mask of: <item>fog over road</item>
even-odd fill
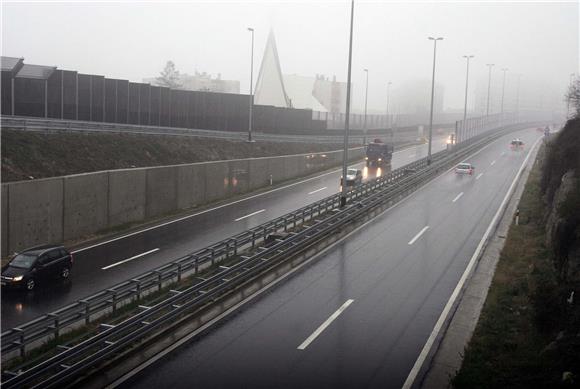
[[[311,387],[315,388],[360,387],[401,388],[457,283],[531,147],[540,135],[534,130],[529,129],[503,136],[466,161],[475,165],[477,173],[472,176],[457,176],[450,170],[334,246],[280,285],[259,297],[200,338],[190,342],[124,383],[122,387],[140,388],[181,387],[223,388],[230,387],[275,388]],[[508,142],[514,137],[520,137],[527,145],[523,151],[510,151]]]
[[[63,306],[138,275],[187,254],[284,214],[337,192],[341,174],[339,169],[331,172],[268,192],[233,202],[195,214],[182,220],[94,246],[84,250],[74,252],[74,264],[72,272],[71,282],[63,283],[56,288],[38,285],[38,289],[30,293],[6,292],[2,294],[1,321],[3,331],[55,310]],[[428,145],[421,145],[394,152],[392,167],[396,168],[426,156]],[[372,178],[383,172],[375,168],[364,168],[362,163],[357,165],[363,172],[365,179]],[[434,137],[433,150],[435,152],[445,148],[444,137]]]

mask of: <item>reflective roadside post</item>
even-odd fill
[[[246,29],[251,32],[251,60],[250,83],[250,93],[249,100],[250,98],[249,109],[249,119],[248,138],[248,142],[253,142],[252,136],[253,116],[253,61],[254,39],[254,29],[249,27]]]
[[[340,205],[341,208],[346,205],[346,178],[348,159],[348,149],[349,141],[348,143],[349,127],[350,106],[351,76],[352,50],[353,32],[354,1],[355,0],[351,0],[351,13],[350,28],[349,49],[348,60],[347,83],[346,108],[344,139],[343,161],[342,176],[342,180],[344,181],[341,186]]]
[[[443,40],[443,37],[434,38],[429,36],[428,39],[434,41],[434,52],[433,61],[432,84],[431,98],[430,113],[429,135],[428,148],[428,153],[427,164],[429,165],[431,164],[432,144],[432,134],[433,116],[434,94],[435,71],[436,59],[436,49],[437,41]]]

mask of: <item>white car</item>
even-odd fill
[[[471,164],[462,162],[464,163],[460,163],[456,166],[455,171],[456,174],[466,174],[473,175],[475,167]]]
[[[362,183],[362,174],[361,170],[349,168],[347,171],[346,180],[346,186],[354,186],[358,185]],[[343,181],[341,176],[341,186]]]

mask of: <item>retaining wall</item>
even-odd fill
[[[252,191],[270,185],[270,180],[275,184],[307,175],[339,165],[342,160],[342,151],[322,153],[209,162],[158,167],[116,170],[2,184],[1,201],[1,243],[2,256],[36,245],[48,243],[59,243],[76,239],[107,229],[130,223],[139,222]],[[363,148],[356,148],[349,151],[351,160],[360,160],[363,156]]]

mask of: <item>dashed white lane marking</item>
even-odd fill
[[[324,190],[328,188],[327,187],[323,187],[323,188],[318,189],[310,192],[308,193],[309,195],[314,194],[316,193]]]
[[[483,175],[483,173],[481,173],[477,175],[476,180],[479,180]]]
[[[501,153],[501,156],[503,156],[507,153],[505,151]]]
[[[117,266],[122,264],[133,260],[147,255],[155,252],[159,251],[159,248],[156,248],[140,254],[139,254],[129,258],[112,264],[104,267],[103,266],[102,270],[106,270]]]
[[[460,199],[463,196],[464,192],[462,192],[458,194],[452,201],[453,203]]]
[[[493,160],[490,165],[491,166],[493,166],[496,162],[496,160]]]
[[[342,312],[355,300],[349,299],[323,323],[306,339],[303,343],[298,346],[298,350],[303,350],[323,332]]]
[[[408,242],[408,245],[412,245],[416,240],[420,238],[423,233],[429,229],[429,226],[425,226],[413,239]]]
[[[261,213],[265,211],[265,209],[264,209],[257,211],[247,215],[243,216],[239,218],[235,219],[236,222],[244,219],[255,215]]]

